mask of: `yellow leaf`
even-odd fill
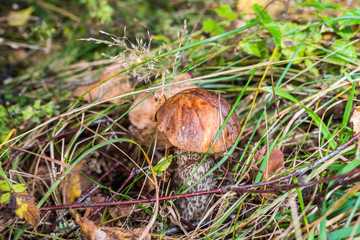
[[[11,26],[21,26],[25,25],[30,17],[32,12],[34,11],[34,7],[32,6],[22,10],[16,11],[10,11],[10,12],[7,17],[8,24]]]
[[[70,204],[75,202],[77,198],[81,196],[82,191],[80,181],[80,176],[75,174],[70,174],[66,177],[69,178],[66,180],[68,180],[65,185],[66,185],[65,204]]]
[[[69,204],[73,203],[78,199],[76,198],[80,197],[82,192],[80,175],[81,173],[81,168],[83,164],[87,160],[83,160],[77,164],[73,169],[66,177],[64,182],[62,186],[64,201],[65,204]]]
[[[28,223],[34,227],[36,227],[40,221],[39,210],[36,206],[34,200],[34,198],[28,195],[26,191],[21,193],[14,193],[16,197],[16,208],[15,212],[21,219],[25,219]]]
[[[16,197],[16,201],[17,209],[16,208],[15,212],[22,220],[24,217],[24,212],[26,212],[28,207],[28,205],[21,200],[23,199],[17,198]]]

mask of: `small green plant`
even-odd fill
[[[80,0],[80,3],[85,4],[89,12],[90,16],[90,17],[95,18],[99,20],[104,23],[108,23],[112,22],[112,15],[114,10],[113,9],[111,5],[109,5],[108,1],[104,0]]]
[[[232,21],[238,18],[238,15],[232,10],[230,5],[222,5],[218,8],[214,10],[217,14],[221,19],[222,20],[216,21],[214,20],[209,18],[203,22],[203,29],[206,33],[210,33],[211,36],[213,36],[221,34],[225,32],[227,27],[230,25],[231,21]]]
[[[45,104],[41,105],[41,100],[36,100],[33,105],[27,105],[26,107],[22,107],[18,104],[14,105],[8,107],[0,104],[0,142],[2,142],[11,130],[13,128],[17,128],[26,121],[30,120],[30,122],[36,123],[40,123],[40,118],[47,118],[60,113],[57,109],[57,105],[53,102],[49,102]]]

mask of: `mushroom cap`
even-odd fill
[[[176,94],[166,101],[158,110],[156,114],[156,119],[159,130],[165,133],[169,141],[175,146],[186,151],[197,152],[207,152],[211,146],[221,126],[231,109],[231,105],[223,98],[204,89],[198,88],[193,88],[182,91]],[[237,115],[233,113],[210,152],[213,153],[227,151],[234,143],[240,132],[240,127]]]

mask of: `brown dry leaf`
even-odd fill
[[[87,101],[100,100],[106,100],[132,90],[133,89],[132,85],[128,80],[126,73],[120,74],[110,79],[101,85],[97,86],[100,82],[106,79],[123,70],[124,70],[122,63],[115,63],[108,66],[103,69],[96,83],[90,85],[82,86],[77,88],[74,94],[75,97],[79,97],[83,94],[90,89],[94,88],[92,91],[85,95],[82,99]],[[116,99],[108,101],[112,103],[117,103],[119,99]]]
[[[247,23],[245,21],[238,19],[235,20],[234,19],[226,29],[226,31],[229,31],[234,30],[241,27],[245,26]]]
[[[102,203],[106,202],[106,198],[101,196],[91,196],[89,202],[94,203]],[[97,210],[99,208],[87,208],[83,216],[84,218],[88,218],[91,214]],[[102,218],[102,215],[103,211],[102,211],[95,216],[93,216],[92,220],[96,223],[100,223]]]
[[[275,173],[280,169],[282,168],[282,165],[284,161],[284,156],[280,149],[279,150],[276,146],[272,151],[267,162],[267,164],[265,168],[264,173],[262,177],[262,180],[264,180],[271,176]]]
[[[129,112],[129,119],[132,125],[136,127],[138,129],[154,129],[156,125],[154,118],[155,107],[157,103],[156,99],[154,95],[152,95],[148,97],[144,100],[143,99],[149,94],[147,93],[142,93],[137,96],[137,97],[130,108],[134,107],[137,103],[138,104],[136,107]],[[143,100],[140,104],[139,102],[142,100]]]
[[[28,223],[34,227],[36,227],[38,224],[40,220],[39,210],[36,205],[33,197],[27,194],[29,193],[26,192],[23,192],[19,193],[14,193],[16,197],[16,208],[15,212],[21,219],[25,219]]]
[[[81,217],[76,213],[73,210],[72,212],[75,216],[75,220],[79,225],[81,229],[81,230],[88,239],[93,240],[111,240],[124,239],[135,240],[139,239],[140,236],[144,230],[143,228],[134,229],[130,230],[122,228],[118,228],[114,227],[115,228],[105,227],[100,227],[96,226],[94,222],[91,221],[86,218]],[[148,234],[147,234],[144,239],[146,240],[150,240],[152,235]]]
[[[266,148],[264,148],[257,150],[257,151],[254,155],[255,162],[256,161],[260,161],[262,157],[266,154],[267,150]]]
[[[353,114],[351,118],[350,117],[350,121],[353,123],[353,127],[355,134],[360,133],[360,107],[356,107],[353,112]]]
[[[92,236],[96,230],[101,229],[97,226],[96,226],[94,222],[86,218],[80,217],[81,216],[74,211],[75,210],[70,210],[73,215],[75,216],[75,220],[78,225],[80,226],[81,230],[86,237],[90,239],[94,239],[90,236]]]
[[[237,9],[241,14],[246,15],[252,15],[254,14],[253,10],[253,6],[254,4],[258,4],[264,8],[266,8],[266,10],[270,16],[274,19],[278,19],[284,11],[286,11],[287,4],[286,3],[291,0],[238,0],[236,5]]]
[[[104,239],[113,240],[123,239],[134,240],[138,240],[142,233],[145,229],[143,228],[132,229],[130,230],[122,228],[114,228],[104,227],[100,229],[102,230],[100,231],[104,232],[98,235],[103,236],[103,233],[105,233],[107,237],[107,238]],[[151,236],[149,233],[142,239],[147,240],[151,240]],[[91,240],[99,240],[104,238],[94,238]]]
[[[71,171],[66,177],[64,183],[63,181],[62,188],[63,198],[64,204],[70,204],[74,203],[81,194],[82,193],[81,180],[81,172],[80,170],[82,166],[85,162],[86,160],[84,159],[78,163]]]
[[[110,212],[111,217],[114,219],[124,215],[130,213],[134,206],[130,205],[121,205],[119,206],[118,206]],[[137,206],[138,205],[135,205],[135,209]]]

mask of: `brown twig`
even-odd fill
[[[182,198],[191,197],[209,194],[220,194],[225,193],[230,191],[252,193],[262,194],[267,193],[277,193],[291,190],[292,189],[302,187],[307,187],[322,183],[328,183],[332,181],[341,180],[338,184],[345,185],[359,180],[360,176],[358,176],[345,180],[345,178],[355,175],[360,173],[360,169],[355,169],[345,174],[334,176],[324,179],[316,180],[305,183],[297,184],[281,185],[273,188],[265,189],[250,189],[249,185],[235,186],[231,185],[216,189],[205,191],[175,195],[160,197],[159,200],[162,201]],[[139,204],[155,202],[157,198],[152,198],[148,199],[129,200],[114,202],[97,203],[81,204],[72,204],[56,206],[46,207],[40,208],[40,211],[48,211],[64,209],[84,208],[95,207],[107,207],[123,205]],[[253,185],[258,185],[255,187],[264,186],[259,184],[250,184]]]
[[[128,177],[125,181],[120,187],[117,191],[107,202],[112,202],[114,200],[118,193],[120,193],[129,181],[131,179],[139,172],[137,170],[133,169]],[[63,238],[67,238],[69,236],[75,231],[79,228],[79,225],[78,225],[74,227],[68,232],[63,236]],[[103,206],[94,211],[88,218],[89,219],[91,219],[102,210],[105,206]]]
[[[95,184],[89,188],[79,197],[75,203],[80,203],[85,199],[94,191],[100,187],[99,185],[95,185]],[[62,219],[63,218],[68,215],[69,212],[64,212],[62,215],[57,218],[53,224],[49,229],[46,234],[50,234],[55,228]],[[99,178],[95,181],[97,182],[101,182],[113,171],[121,165],[120,161],[111,168]]]

